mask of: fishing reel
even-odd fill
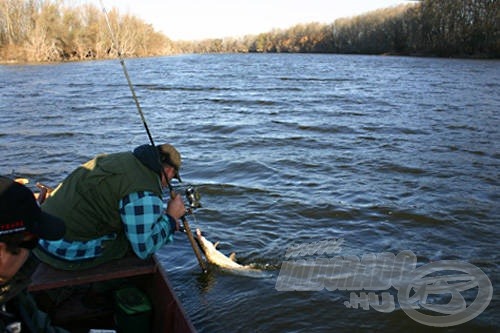
[[[186,210],[190,213],[192,213],[194,209],[201,208],[202,206],[200,201],[201,197],[199,193],[194,186],[190,185],[185,189],[185,196],[187,200],[188,204],[186,206]]]
[[[192,185],[186,184],[188,185],[178,185],[171,188],[175,193],[179,194],[183,192],[185,193],[185,199],[183,199],[184,204],[186,212],[186,214],[192,214],[195,209],[202,207],[200,199],[202,198],[196,188]],[[164,209],[167,209],[167,204],[168,198],[164,203]],[[169,195],[164,193],[165,197]]]

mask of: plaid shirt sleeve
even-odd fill
[[[132,193],[126,196],[120,201],[119,206],[121,218],[124,224],[125,233],[131,244],[133,250],[139,258],[144,259],[153,254],[164,245],[173,241],[173,234],[175,230],[176,221],[168,215],[164,214],[163,201],[152,192],[141,192]]]

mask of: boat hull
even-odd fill
[[[74,332],[88,332],[92,329],[100,329],[115,330],[119,327],[116,302],[113,297],[116,291],[125,286],[135,288],[145,294],[151,305],[151,310],[148,314],[148,331],[155,332],[196,332],[180,302],[169,283],[166,273],[155,255],[147,260],[141,260],[135,257],[128,257],[85,270],[75,271],[65,271],[55,269],[43,263],[39,265],[32,278],[33,281],[28,290],[34,295],[41,309],[49,313],[55,325],[60,326]]]

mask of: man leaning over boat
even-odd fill
[[[185,213],[184,203],[180,195],[175,195],[164,210],[163,188],[167,186],[172,178],[176,178],[180,181],[179,170],[181,166],[181,157],[176,148],[168,144],[158,146],[146,145],[139,146],[132,152],[122,152],[98,156],[82,165],[72,172],[63,182],[58,185],[42,205],[42,210],[64,220],[66,227],[66,233],[63,239],[54,241],[41,240],[38,248],[34,252],[40,260],[58,269],[75,270],[88,268],[133,254],[142,259],[148,258],[164,245],[173,241],[173,232],[179,229],[179,220]]]

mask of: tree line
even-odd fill
[[[214,39],[195,44],[178,45],[185,51],[198,52],[281,52],[363,54],[384,54],[417,55],[449,57],[469,57],[500,58],[500,34],[498,25],[500,21],[500,0],[424,0],[416,3],[382,9],[351,18],[340,18],[329,24],[312,23],[297,25],[288,29],[276,30],[254,36],[248,36],[238,39]]]
[[[161,33],[155,31],[151,25],[131,15],[122,15],[115,8],[108,12],[109,21],[119,46],[114,45],[103,12],[94,5],[88,4],[77,6],[72,5],[71,1],[57,0],[0,0],[0,60],[7,61],[47,62],[54,61],[96,59],[116,57],[119,49],[123,57],[137,57],[169,54],[175,52],[175,47],[173,42]]]
[[[410,4],[378,10],[354,17],[338,19],[330,24],[313,23],[297,25],[287,29],[275,29],[269,32],[237,38],[211,39],[200,41],[172,41],[166,36],[154,30],[152,26],[131,15],[122,15],[114,8],[107,14],[119,45],[114,47],[102,10],[92,5],[71,6],[71,1],[57,0],[0,0],[0,60],[35,61],[51,61],[97,59],[116,57],[119,49],[124,57],[154,56],[182,53],[261,52],[370,54],[385,54],[500,58],[500,34],[498,25],[500,21],[500,2],[496,0],[423,0]]]

